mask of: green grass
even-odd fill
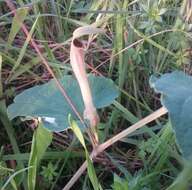
[[[190,61],[190,32],[183,25],[180,14],[182,0],[153,0],[158,3],[154,6],[147,6],[147,1],[142,0],[106,1],[97,0],[87,1],[65,1],[57,0],[43,1],[19,0],[15,2],[16,11],[21,13],[22,21],[35,40],[42,54],[57,77],[72,73],[69,57],[69,48],[73,31],[80,26],[85,26],[95,22],[96,26],[106,28],[106,33],[97,37],[91,44],[86,54],[87,71],[106,76],[112,79],[120,89],[120,96],[112,105],[99,111],[101,122],[99,126],[99,135],[103,142],[160,107],[160,101],[149,85],[149,77],[153,74],[159,74],[179,69],[191,74]],[[0,188],[6,185],[8,188],[27,189],[26,177],[28,170],[28,163],[33,132],[33,122],[23,122],[19,119],[12,121],[7,118],[6,106],[11,103],[15,95],[30,87],[47,82],[51,77],[38,55],[22,31],[21,26],[13,16],[5,1],[0,1],[0,52],[2,59],[0,66],[0,146],[2,150],[0,154]],[[177,178],[185,164],[179,152],[173,130],[167,118],[164,117],[137,131],[111,147],[103,154],[96,159],[95,170],[99,182],[104,189],[123,189],[123,183],[131,190],[148,190],[173,189],[175,184],[180,183],[184,178]],[[80,166],[85,159],[84,150],[70,131],[53,135],[53,140],[37,169],[37,189],[50,189],[55,190],[63,188]],[[81,189],[93,189],[86,173],[78,181],[76,185]],[[47,180],[44,170],[49,164],[50,160],[57,174]],[[91,152],[91,142],[85,133],[86,148]],[[181,174],[188,178],[189,172],[184,170]],[[157,14],[165,8],[168,9],[161,16]],[[29,7],[28,11],[21,9],[25,6]],[[175,181],[172,187],[168,187]]]

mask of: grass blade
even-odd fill
[[[28,190],[34,190],[35,188],[36,183],[37,167],[45,152],[50,143],[51,143],[52,139],[52,133],[50,132],[42,126],[42,122],[41,124],[40,122],[37,128],[34,133],[32,143],[30,156],[28,166],[32,166],[34,167],[30,169],[28,173]]]
[[[13,41],[17,34],[21,28],[22,27],[22,23],[23,23],[28,13],[28,9],[26,6],[25,8],[21,8],[16,11],[16,14],[13,19],[11,28],[8,38],[7,47],[9,47]]]
[[[73,121],[69,121],[70,123],[70,125],[74,133],[80,142],[82,146],[83,146],[85,151],[86,159],[88,166],[87,171],[88,169],[88,172],[89,178],[93,186],[94,190],[100,190],[102,189],[97,178],[93,164],[91,160],[85,144],[84,138],[81,131],[78,126],[76,122],[72,120]]]
[[[14,66],[11,71],[12,74],[17,68],[20,64],[24,56],[28,45],[32,37],[32,35],[34,31],[39,17],[38,16],[34,23],[30,31],[28,36],[27,37],[21,50],[18,58]],[[11,76],[11,74],[10,74],[8,79],[7,80],[8,82]]]

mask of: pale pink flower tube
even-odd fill
[[[86,119],[90,122],[90,126],[93,127],[94,127],[98,124],[99,120],[99,116],[98,115],[95,107],[93,103],[92,96],[88,80],[86,73],[86,69],[84,59],[84,51],[83,44],[77,39],[73,39],[71,43],[70,58],[72,68],[80,87],[82,96],[84,103],[85,108],[84,113],[84,119]]]

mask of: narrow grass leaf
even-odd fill
[[[186,162],[185,165],[184,169],[183,170],[178,176],[175,180],[166,190],[190,190],[191,188],[190,189],[191,185],[192,177],[191,172],[192,174],[192,169],[191,160],[190,162]]]
[[[77,124],[74,120],[70,121],[70,117],[69,120],[70,126],[76,136],[80,142],[81,144],[84,148],[85,150],[86,148],[86,147],[83,135],[82,134],[80,129]]]
[[[35,29],[38,19],[38,16],[34,23],[30,31],[28,36],[27,37],[21,50],[18,58],[14,66],[11,71],[12,74],[17,68],[20,64],[24,56],[28,45],[32,37],[32,35]],[[11,76],[10,74],[9,77],[7,80],[8,82]]]
[[[1,190],[5,190],[6,188],[9,184],[10,182],[12,186],[15,190],[17,189],[17,188],[16,184],[14,180],[15,176],[16,176],[21,173],[25,171],[30,169],[31,167],[32,169],[31,165],[30,167],[24,168],[20,170],[18,170],[18,171],[13,173],[7,180],[3,186],[2,188],[1,186]]]
[[[28,8],[27,7],[23,8],[17,9],[16,14],[13,19],[11,29],[8,37],[8,41],[7,45],[10,46],[12,43],[17,34],[22,26],[23,23],[26,17],[28,12]]]
[[[69,121],[71,128],[78,139],[83,147],[84,147],[86,158],[88,165],[87,169],[88,171],[89,178],[93,186],[94,190],[100,190],[102,189],[101,186],[98,181],[95,171],[93,164],[89,156],[89,154],[86,147],[83,135],[80,129],[75,121],[73,119],[72,122],[69,118]]]
[[[114,175],[114,179],[113,190],[129,190],[128,183],[128,181],[120,178],[120,177],[115,174]]]
[[[102,190],[102,188],[100,184],[99,183],[94,167],[92,162],[90,158],[87,150],[85,150],[86,154],[86,158],[88,165],[87,167],[89,178],[91,182],[94,189],[95,190]]]
[[[3,96],[3,92],[2,81],[1,73],[2,67],[2,55],[0,53],[0,97]]]
[[[164,52],[165,52],[170,55],[174,57],[176,57],[176,54],[171,51],[168,49],[162,46],[153,40],[143,34],[139,31],[129,22],[129,24],[130,26],[137,35],[142,38],[150,44]]]
[[[33,190],[35,189],[36,181],[37,169],[38,165],[44,154],[47,148],[50,144],[52,140],[52,133],[45,128],[43,126],[41,122],[40,122],[37,128],[34,132],[32,143],[30,156],[28,165],[29,167],[32,166],[32,167],[33,168],[29,169],[28,176],[28,188],[29,190]]]
[[[47,160],[55,160],[59,158],[63,159],[67,157],[66,156],[70,153],[70,157],[73,158],[84,158],[85,156],[84,154],[78,151],[65,150],[63,151],[53,151],[45,152],[45,153],[42,158],[42,159]],[[22,153],[18,154],[10,154],[4,155],[2,156],[2,160],[6,161],[11,160],[24,161],[28,161],[30,156],[30,154],[28,153]]]

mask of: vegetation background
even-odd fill
[[[176,70],[182,70],[191,75],[191,24],[192,4],[191,0],[81,0],[4,0],[0,0],[0,53],[2,57],[2,63],[0,65],[0,185],[2,189],[27,189],[26,174],[34,130],[34,121],[23,122],[19,117],[11,122],[8,118],[6,108],[17,94],[31,87],[48,82],[53,77],[44,65],[40,56],[44,57],[54,73],[58,78],[64,75],[72,74],[69,57],[70,43],[73,31],[77,28],[95,23],[98,27],[105,28],[105,34],[97,36],[90,44],[86,52],[85,60],[88,73],[93,73],[98,76],[104,76],[113,80],[120,90],[120,95],[112,105],[104,109],[99,110],[100,122],[98,128],[100,141],[103,142],[156,110],[161,106],[159,98],[149,86],[149,79],[151,75],[164,73]],[[133,133],[112,146],[105,152],[96,158],[94,166],[98,180],[103,189],[126,190],[159,190],[165,189],[170,190],[180,173],[180,186],[172,188],[180,190],[189,189],[191,180],[191,172],[181,169],[186,165],[179,151],[171,124],[166,116]],[[36,189],[62,189],[85,159],[84,150],[75,136],[69,131],[57,132],[53,133],[53,139],[37,169]],[[84,173],[75,185],[73,189],[93,189],[87,173]],[[13,16],[16,11],[24,24],[24,29]],[[92,149],[88,136],[84,134],[88,151]],[[29,35],[31,35],[39,52],[34,47]],[[26,36],[26,30],[31,34]],[[88,42],[83,39],[85,44]]]

